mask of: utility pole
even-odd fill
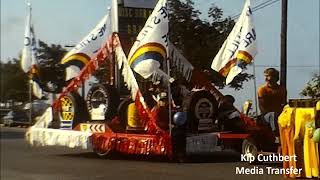
[[[282,14],[281,19],[281,49],[280,53],[281,58],[280,69],[280,85],[281,85],[287,89],[287,10],[288,0],[282,0],[281,13]],[[287,97],[286,98],[287,100]]]

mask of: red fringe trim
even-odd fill
[[[171,155],[171,146],[170,149],[167,145],[167,141],[166,139],[156,135],[148,135],[134,134],[112,133],[96,133],[91,136],[91,138],[94,150],[102,152],[110,151],[119,152],[127,154],[151,155],[164,155],[170,157]]]

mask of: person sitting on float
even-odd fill
[[[261,112],[261,114],[258,118],[262,123],[269,124],[275,136],[278,137],[279,135],[278,125],[277,121],[278,117],[281,113],[286,103],[286,93],[287,95],[286,89],[282,86],[278,84],[279,78],[279,71],[273,68],[267,68],[264,72],[265,80],[265,84],[259,87],[258,92],[258,96],[259,108]]]
[[[221,99],[218,106],[218,124],[220,129],[223,130],[227,130],[229,131],[240,132],[244,130],[242,121],[240,117],[240,113],[234,106],[234,104],[235,100],[233,96],[229,95],[226,95],[221,98]]]
[[[186,81],[181,79],[176,79],[171,85],[172,98],[174,105],[173,105],[176,109],[180,109],[182,105],[184,98],[191,92],[190,87],[189,89]]]
[[[164,130],[168,130],[169,128],[169,105],[168,101],[167,94],[166,92],[160,92],[162,93],[158,94],[156,107],[155,105],[152,109],[153,110],[151,110],[154,115],[156,120],[157,126]]]

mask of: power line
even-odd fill
[[[279,1],[280,0],[268,0],[264,2],[259,4],[256,6],[252,8],[252,12],[254,12],[261,9],[271,5]],[[240,13],[232,17],[230,18],[233,19],[233,20],[237,18],[242,14]]]
[[[266,1],[261,3],[254,7],[253,8],[253,9],[258,8],[264,5],[265,5],[271,1],[273,0],[268,0]]]
[[[264,2],[263,2],[252,8],[252,12],[254,12],[261,9],[271,5],[279,1],[280,0],[268,0]],[[231,19],[233,20],[237,18],[242,14],[240,12],[239,14],[232,16]]]
[[[254,12],[263,8],[271,5],[279,1],[280,0],[275,0],[271,2],[260,7],[255,7],[253,8],[253,12]]]
[[[315,66],[317,65],[289,65],[286,67],[293,68],[313,68],[317,69],[318,67]],[[255,67],[281,67],[278,65],[255,65]]]

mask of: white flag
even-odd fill
[[[168,19],[167,0],[159,0],[151,15],[149,17],[145,25],[138,35],[136,40],[131,49],[128,58],[130,67],[144,78],[148,78],[154,75],[164,77],[169,79],[168,75],[161,70],[161,66],[167,57],[168,49]]]
[[[32,86],[32,91],[35,96],[40,99],[44,96],[43,91],[40,86],[39,72],[38,71],[36,56],[36,47],[37,47],[36,43],[36,39],[34,33],[34,28],[31,22],[31,4],[28,4],[29,12],[28,17],[27,15],[27,20],[25,32],[24,47],[22,52],[21,65],[22,68],[24,72],[29,74],[30,78],[30,82]]]
[[[77,44],[72,50],[67,53],[61,61],[61,64],[65,64],[66,66],[66,81],[71,79],[75,77],[79,74],[81,70],[97,52],[98,52],[102,45],[103,45],[107,42],[109,37],[112,33],[111,29],[110,12],[108,10],[108,14],[103,17],[103,18],[90,33]]]
[[[24,47],[22,52],[21,65],[22,68],[25,73],[29,72],[31,70],[32,66],[36,65],[36,59],[35,55],[36,47],[36,41],[35,39],[33,27],[31,23],[31,6],[32,5],[28,4],[29,9],[29,13],[27,17],[25,33],[24,38]]]
[[[231,32],[222,46],[218,53],[213,60],[211,68],[226,77],[226,84],[228,84],[233,80],[235,76],[242,72],[243,69],[248,63],[249,65],[257,53],[257,46],[256,33],[253,21],[252,12],[250,6],[250,0],[247,0],[244,7],[242,12],[237,22]]]

